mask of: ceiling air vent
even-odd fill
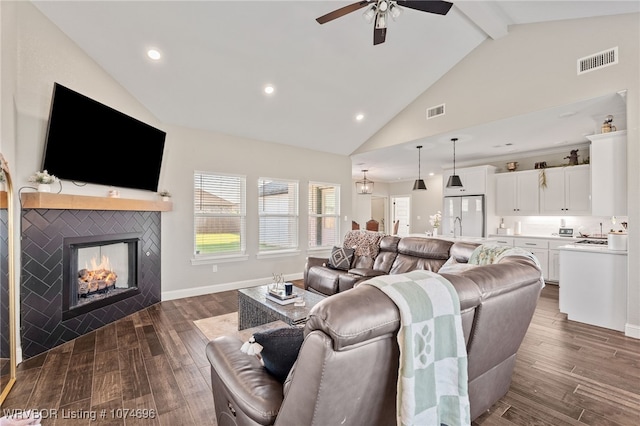
[[[437,106],[433,107],[427,109],[426,113],[426,117],[427,119],[431,119],[445,114],[445,104],[442,104]]]
[[[612,65],[618,64],[618,46],[605,51],[599,52],[590,56],[578,59],[577,64],[577,73],[578,75]]]

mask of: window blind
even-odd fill
[[[259,178],[258,183],[259,235],[259,252],[293,249],[298,248],[298,228],[299,224],[298,203],[298,182],[294,181]]]
[[[202,172],[194,172],[194,252],[196,256],[208,256],[238,254],[244,254],[246,249],[246,177],[240,176],[215,174]]]
[[[340,185],[310,182],[309,187],[308,212],[308,239],[310,248],[328,248],[340,245],[339,240],[340,232],[339,228],[340,220]]]

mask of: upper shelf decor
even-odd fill
[[[21,197],[23,209],[51,209],[74,210],[101,210],[146,211],[172,211],[172,202],[117,198],[74,195],[35,192],[33,193],[23,193]]]
[[[28,181],[31,182],[37,183],[37,190],[40,192],[51,192],[50,185],[58,181],[57,177],[48,173],[47,170],[41,171],[43,172],[38,171],[33,175],[29,177]]]

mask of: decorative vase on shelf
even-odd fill
[[[435,237],[438,235],[438,228],[436,227],[433,228],[432,236]]]
[[[49,184],[43,183],[39,183],[37,186],[37,191],[40,192],[47,192],[47,193],[51,192],[51,185]]]

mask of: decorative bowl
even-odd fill
[[[514,171],[516,170],[518,166],[518,162],[508,162],[506,165],[508,170],[510,171]]]

